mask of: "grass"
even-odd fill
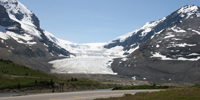
[[[35,77],[50,78],[57,78],[53,76],[38,70],[33,69],[28,67],[16,64],[11,61],[7,60],[0,59],[0,74],[11,75],[24,76],[28,77],[29,76]]]
[[[125,97],[132,96],[132,94],[128,93],[126,93],[122,96]]]
[[[172,89],[167,90],[163,91],[155,92],[141,92],[137,93],[134,95],[129,96],[117,97],[110,98],[104,99],[94,99],[97,100],[200,100],[200,88],[197,86],[193,86],[195,87],[188,88]]]
[[[43,72],[38,70],[33,69],[28,67],[13,63],[12,61],[0,59],[0,89],[10,89],[26,87],[35,86],[45,86],[50,84],[51,80],[60,80],[54,76]]]

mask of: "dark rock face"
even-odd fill
[[[1,19],[5,18],[6,21],[6,18],[9,19],[9,17],[7,13],[5,8],[4,7],[0,5],[0,14],[1,12],[0,17]]]
[[[0,24],[1,26],[5,26],[5,27],[17,24],[20,24],[10,19],[7,12],[6,13],[6,9],[2,6],[0,4]]]
[[[40,22],[38,18],[37,18],[35,14],[32,14],[31,18],[32,18],[33,23],[36,27],[40,28]]]
[[[151,81],[155,83],[174,82],[200,83],[200,76],[199,78],[200,72],[200,49],[199,51],[200,45],[200,18],[190,18],[188,19],[184,19],[179,22],[173,27],[165,29],[158,35],[152,39],[149,40],[143,43],[139,48],[139,49],[134,52],[130,55],[126,61],[123,61],[119,58],[114,60],[113,64],[112,62],[112,67],[113,71],[119,73],[120,75],[124,75],[132,77],[135,76],[139,80],[143,80],[144,77],[147,81]]]
[[[21,25],[17,22],[9,18],[8,13],[7,13],[5,8],[4,7],[0,5],[0,25],[6,27],[10,26],[14,26],[16,28],[8,29],[6,30],[14,32],[16,33],[21,34],[23,33],[23,31],[21,28]]]

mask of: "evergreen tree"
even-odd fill
[[[50,83],[50,84],[52,88],[54,87],[54,83],[52,77]]]
[[[75,77],[74,81],[78,81],[77,77],[76,79]]]
[[[35,80],[35,84],[37,84],[37,80]]]
[[[71,77],[71,81],[74,81],[73,77],[72,79]]]
[[[20,84],[21,83],[18,83],[18,87],[19,91],[21,87]]]

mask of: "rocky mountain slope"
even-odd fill
[[[200,9],[198,6],[192,5],[188,5],[190,6],[186,6],[182,7],[169,15],[168,16],[163,18],[156,21],[147,22],[145,25],[138,29],[132,32],[126,34],[115,39],[111,41],[103,47],[110,49],[116,48],[121,49],[118,51],[121,51],[121,55],[122,55],[126,56],[134,51],[143,43],[150,39],[151,39],[155,36],[159,34],[165,29],[171,27],[178,24],[181,20],[186,19],[197,17],[200,17]]]
[[[146,80],[159,83],[160,82],[183,82],[200,83],[200,76],[199,78],[200,72],[200,49],[199,51],[200,45],[200,16],[198,16],[199,13],[199,8],[200,7],[194,6],[186,6],[191,9],[194,7],[198,8],[195,12],[196,16],[188,17],[184,19],[179,20],[176,24],[171,27],[163,29],[162,30],[162,31],[153,38],[147,41],[140,45],[140,47],[134,52],[127,57],[129,58],[123,59],[119,58],[114,60],[113,64],[112,62],[112,67],[113,71],[119,73],[117,74],[133,77],[139,80]],[[187,7],[184,7],[173,13],[171,14],[174,14]],[[192,15],[190,12],[188,15]],[[180,15],[181,18],[184,15]]]

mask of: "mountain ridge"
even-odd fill
[[[200,17],[200,9],[198,6],[192,5],[187,5],[185,6],[180,8],[172,13],[166,17],[160,19],[156,21],[147,22],[147,23],[140,28],[135,30],[134,31],[121,36],[111,41],[106,45],[104,47],[109,49],[117,46],[121,46],[123,49],[121,50],[125,51],[124,54],[124,55],[131,54],[127,51],[133,51],[130,49],[134,49],[136,48],[141,44],[146,41],[152,38],[158,34],[164,29],[168,27],[172,27],[173,26],[179,22],[181,21],[179,20],[190,18],[196,17]]]

